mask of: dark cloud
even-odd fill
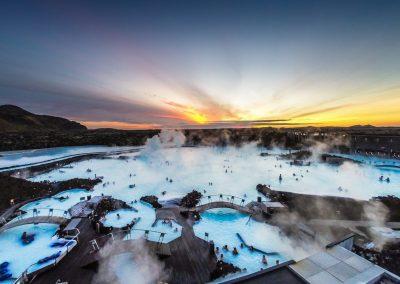
[[[170,123],[176,121],[176,114],[163,108],[120,98],[106,94],[101,94],[91,91],[57,85],[51,85],[33,81],[24,80],[23,83],[13,83],[0,81],[0,104],[15,104],[34,112],[60,116],[83,121],[117,121],[129,123],[147,123],[150,121],[153,123]],[[171,120],[169,117],[175,117]]]
[[[304,112],[294,116],[291,118],[297,118],[306,117],[312,115],[319,114],[336,110],[341,109],[352,106],[354,104],[343,104],[345,105],[341,105],[332,107],[328,107],[315,110],[314,111]]]

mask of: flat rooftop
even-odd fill
[[[290,263],[294,263],[294,261],[289,261],[267,269],[265,269],[255,273],[227,281],[222,283],[225,284],[243,283],[250,284],[262,284],[266,283],[281,284],[303,284],[308,282],[305,281],[290,269],[289,266]]]
[[[236,283],[257,284],[265,283],[282,284],[288,283],[293,284],[309,283],[312,284],[332,284],[377,283],[400,283],[400,277],[374,264],[354,253],[336,244],[335,246],[314,254],[300,261],[296,262],[292,260],[264,270],[224,282],[222,284],[232,284]]]
[[[392,283],[400,283],[400,278],[384,269],[374,264],[354,253],[340,246],[335,246],[312,255],[296,263],[290,265],[289,267],[309,283],[313,284],[322,283],[326,284],[355,283],[373,283],[382,277],[385,276],[389,277],[395,281]]]

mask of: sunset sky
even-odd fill
[[[0,104],[14,104],[36,113],[61,116],[79,121],[91,128],[108,127],[128,129],[168,127],[238,127],[327,125],[344,126],[359,124],[371,124],[379,126],[400,126],[400,1],[349,1],[284,1],[226,1],[220,0],[204,1],[3,1],[0,10]]]

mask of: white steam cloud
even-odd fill
[[[143,155],[149,155],[161,149],[166,148],[182,147],[185,143],[186,139],[185,135],[180,131],[179,130],[163,129],[160,133],[156,135],[151,138],[147,139],[144,150],[142,152]]]
[[[126,247],[125,253],[113,255],[113,245],[108,245],[101,250],[101,252],[103,259],[100,263],[98,272],[95,276],[92,282],[93,284],[112,283],[128,284],[132,283],[139,284],[149,284],[158,283],[158,281],[167,279],[168,275],[164,269],[164,264],[152,253],[151,253],[147,247],[144,239],[139,239],[132,243]]]

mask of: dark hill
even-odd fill
[[[19,132],[42,131],[83,131],[87,129],[86,127],[76,122],[63,118],[45,115],[37,115],[29,112],[19,107],[12,105],[0,105],[0,132]]]

